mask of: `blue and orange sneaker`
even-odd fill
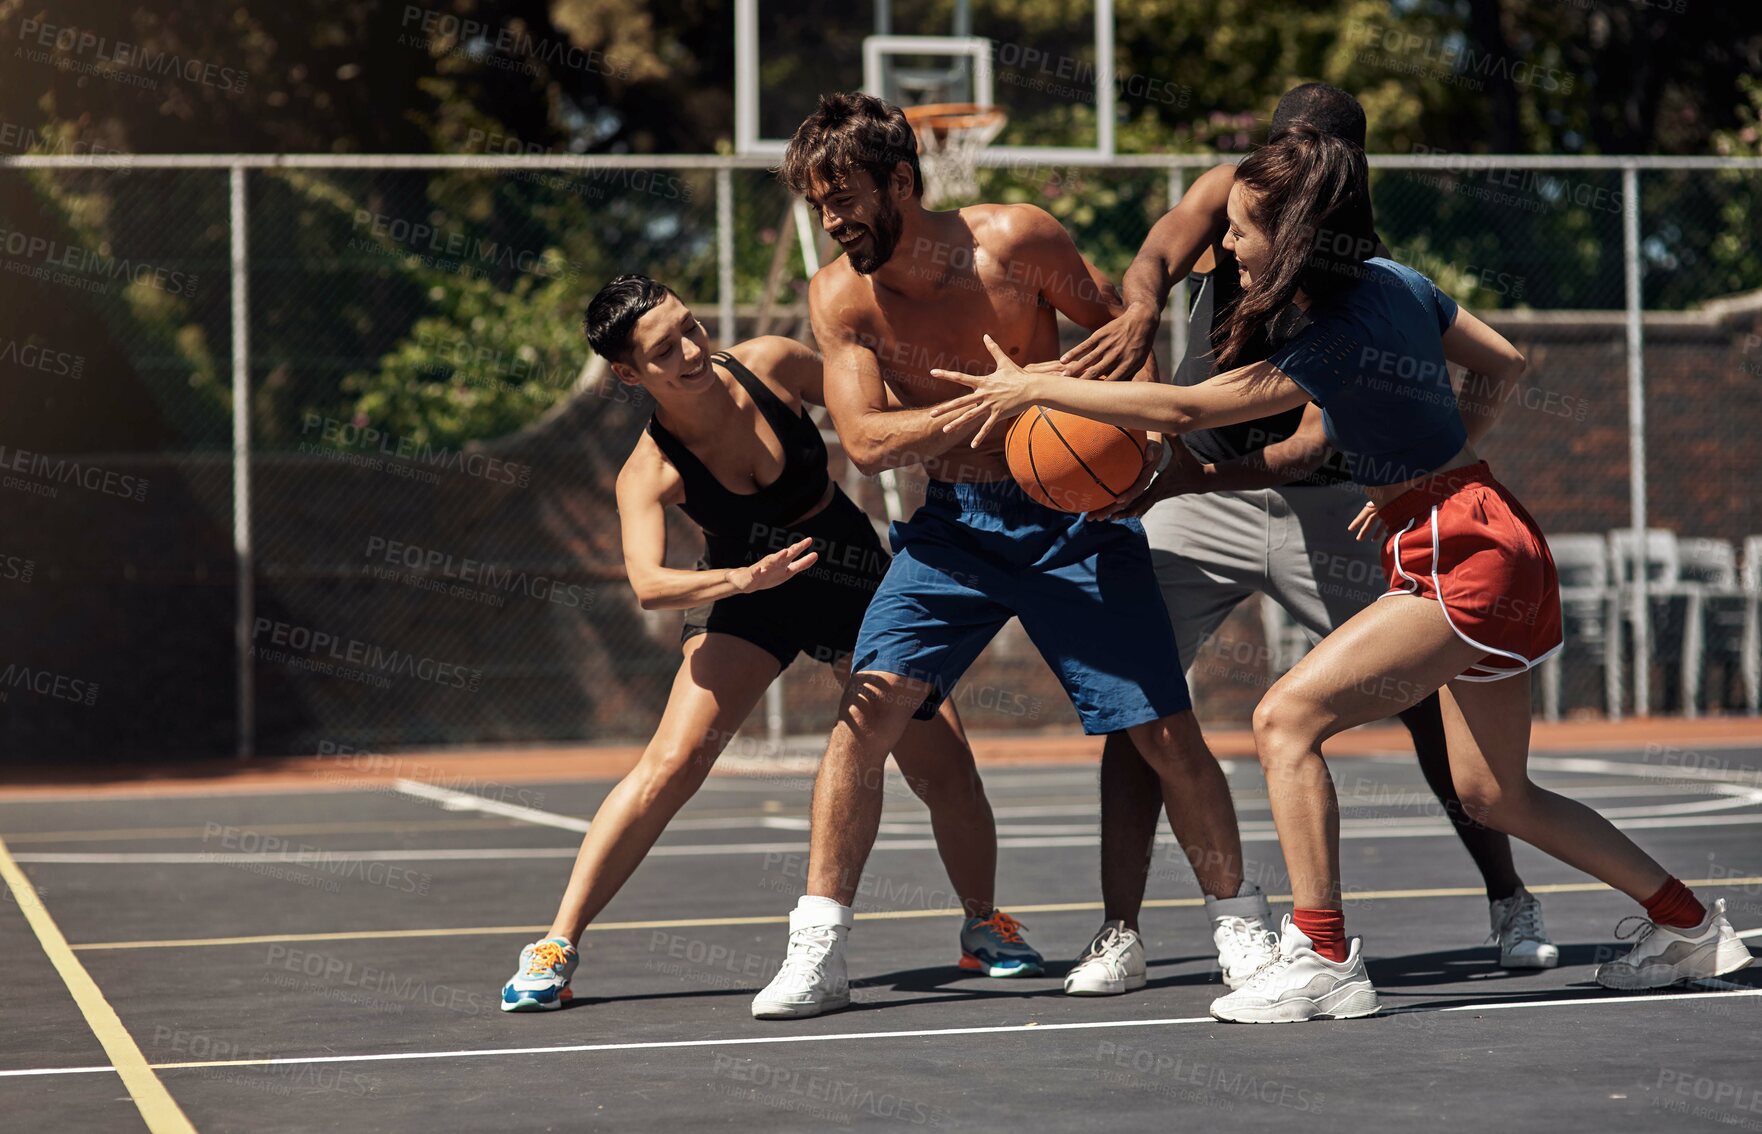
[[[995,908],[988,918],[968,918],[963,925],[960,936],[962,954],[959,964],[962,969],[981,973],[990,977],[1028,977],[1042,975],[1044,958],[1021,936],[1022,924]]]
[[[565,1006],[572,998],[570,981],[579,961],[577,949],[563,937],[553,937],[528,945],[521,951],[518,971],[505,985],[502,991],[500,1008],[507,1012],[554,1010]]]

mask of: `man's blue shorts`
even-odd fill
[[[1037,504],[1012,481],[965,483],[930,481],[925,504],[907,521],[893,523],[890,535],[895,557],[868,607],[854,651],[851,671],[897,674],[930,683],[933,690],[915,716],[927,720],[1010,616],[1018,617],[1031,640],[1060,679],[1089,735],[1113,732],[1189,709],[1190,696],[1142,526],[1136,519],[1095,522]]]

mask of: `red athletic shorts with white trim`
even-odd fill
[[[1539,526],[1519,502],[1482,462],[1432,476],[1377,511],[1389,532],[1382,551],[1383,566],[1391,588],[1384,596],[1413,595],[1437,601],[1460,639],[1485,651],[1485,655],[1459,675],[1460,680],[1492,681],[1526,672],[1562,646],[1563,630],[1557,571]]]

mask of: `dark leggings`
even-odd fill
[[[1101,768],[1101,831],[1103,896],[1107,919],[1122,919],[1135,928],[1151,870],[1154,840],[1162,807],[1158,777],[1124,732],[1107,736]],[[1510,897],[1521,884],[1513,863],[1509,837],[1466,816],[1451,780],[1439,700],[1435,693],[1399,715],[1411,735],[1422,772],[1483,878],[1490,901]]]

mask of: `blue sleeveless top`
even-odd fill
[[[1463,447],[1467,437],[1443,353],[1441,336],[1454,323],[1459,307],[1421,272],[1380,256],[1366,261],[1364,279],[1335,300],[1310,307],[1310,325],[1267,359],[1296,383],[1322,408],[1327,440],[1345,454],[1352,479],[1360,485],[1389,485],[1424,475],[1443,465]]]

